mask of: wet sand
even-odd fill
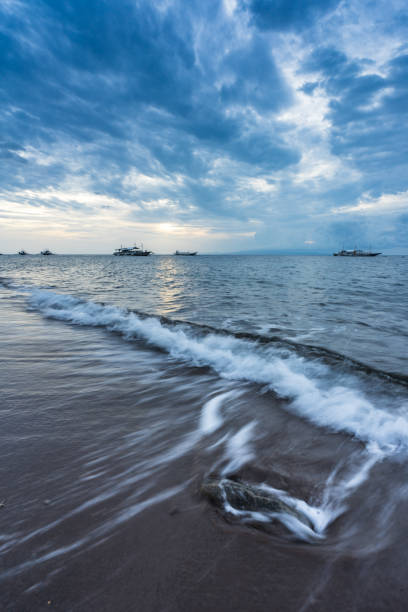
[[[154,506],[128,522],[104,541],[87,550],[66,552],[63,564],[51,560],[3,582],[1,599],[5,610],[43,610],[47,608],[63,610],[140,610],[159,611],[260,610],[404,610],[406,606],[406,584],[404,580],[405,543],[397,550],[373,557],[359,556],[358,551],[337,553],[329,548],[287,541],[278,528],[275,535],[226,521],[219,513],[197,497],[193,487],[182,494]],[[64,526],[63,533],[53,532],[54,541],[93,527],[92,511]],[[109,518],[111,508],[108,502],[97,511]],[[28,544],[25,548],[26,558],[30,559],[33,552]],[[8,515],[16,519],[16,510],[10,507]],[[8,559],[11,564],[17,560],[12,554]],[[189,464],[177,467],[189,471]],[[8,516],[2,516],[3,526]]]

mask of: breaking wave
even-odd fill
[[[297,354],[295,350],[263,344],[252,340],[214,332],[200,332],[193,326],[186,324],[167,324],[156,317],[148,317],[113,306],[83,300],[71,295],[63,295],[48,291],[24,287],[18,287],[28,295],[29,305],[44,316],[76,325],[101,327],[121,335],[128,340],[138,340],[163,351],[172,358],[183,361],[191,366],[210,367],[223,378],[262,385],[279,396],[288,400],[287,406],[289,410],[317,425],[348,433],[366,443],[378,445],[382,452],[389,454],[408,449],[408,406],[406,394],[388,393],[383,381],[379,380],[377,389],[372,389],[356,376],[339,371],[317,359],[307,359]],[[207,414],[203,416],[203,428],[209,430],[217,427],[220,418],[218,406],[209,406]]]

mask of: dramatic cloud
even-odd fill
[[[404,218],[407,208],[408,79],[407,12],[401,0],[362,1],[212,0],[206,2],[174,0],[4,0],[0,5],[0,231],[1,251],[44,247],[44,242],[54,250],[110,252],[120,242],[146,241],[155,251],[164,252],[180,247],[222,251],[261,248],[330,249],[342,240],[345,224],[358,222],[360,235],[380,248],[408,248]]]

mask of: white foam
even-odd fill
[[[225,457],[228,461],[222,472],[224,474],[234,472],[254,458],[254,454],[251,448],[251,444],[254,440],[253,431],[256,425],[256,421],[252,421],[243,427],[235,434],[227,440]]]
[[[257,488],[263,490],[272,496],[281,500],[287,506],[297,512],[298,517],[283,510],[279,512],[241,510],[234,507],[229,503],[224,489],[222,488],[224,500],[224,510],[240,518],[245,522],[262,522],[266,523],[272,520],[277,520],[284,524],[287,528],[297,539],[309,542],[321,541],[326,537],[328,527],[341,515],[347,510],[347,500],[352,494],[357,489],[368,479],[371,468],[384,456],[378,453],[367,453],[360,465],[352,467],[348,476],[338,479],[338,474],[343,465],[339,463],[329,476],[324,486],[320,501],[316,504],[310,504],[303,500],[292,496],[284,490],[274,488],[264,483],[257,485]]]
[[[317,533],[324,536],[328,527],[337,518],[347,510],[347,500],[362,484],[368,480],[371,470],[377,463],[383,459],[385,453],[376,452],[368,452],[362,459],[362,463],[360,453],[357,457],[358,464],[351,467],[347,476],[336,480],[339,472],[343,466],[342,462],[336,466],[327,479],[324,488],[319,505],[310,505],[302,500],[291,500],[286,496],[287,503],[292,504],[300,511],[307,515]]]
[[[200,424],[201,431],[205,434],[210,434],[217,430],[222,425],[223,421],[220,411],[221,407],[225,400],[234,398],[240,394],[235,391],[229,391],[216,396],[205,403],[202,409]]]
[[[313,506],[305,501],[291,496],[286,492],[282,490],[276,489],[265,484],[262,484],[258,487],[276,496],[292,508],[308,519],[313,528],[308,527],[306,523],[301,521],[291,514],[284,513],[280,520],[298,537],[303,540],[310,541],[323,538],[328,525],[332,523],[343,511],[345,507],[331,507],[329,503],[325,502],[318,506]]]
[[[223,377],[233,380],[248,381],[268,386],[280,395],[290,400],[289,409],[318,425],[349,433],[368,443],[377,443],[383,452],[391,453],[402,448],[408,449],[408,410],[406,406],[385,405],[376,406],[352,380],[338,384],[335,379],[335,373],[317,362],[307,361],[293,353],[290,357],[274,348],[264,348],[256,343],[229,336],[213,334],[198,337],[184,327],[167,327],[155,318],[144,318],[116,307],[87,302],[68,295],[59,295],[50,291],[30,290],[29,303],[45,316],[79,325],[101,326],[121,334],[128,339],[138,338],[165,351],[174,358],[199,366],[210,366]],[[221,416],[218,402],[215,397],[202,414],[201,428],[209,433],[219,427]]]
[[[245,522],[256,523],[269,523],[273,520],[277,520],[286,526],[289,531],[298,539],[309,542],[313,542],[323,539],[324,535],[307,524],[308,518],[312,526],[315,527],[314,521],[309,519],[317,513],[306,502],[290,497],[286,492],[264,485],[258,486],[285,502],[288,506],[298,510],[300,515],[304,515],[305,521],[301,520],[292,514],[283,510],[281,512],[241,510],[235,507],[229,502],[223,485],[223,480],[220,484],[222,494],[224,501],[224,510],[228,513],[240,518]]]

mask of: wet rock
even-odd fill
[[[308,517],[300,511],[294,508],[281,499],[277,494],[249,484],[224,478],[222,479],[209,479],[203,482],[201,486],[201,494],[212,502],[216,506],[224,510],[228,510],[227,504],[236,510],[247,512],[255,512],[279,514],[288,514],[296,518],[313,530],[313,527]]]

